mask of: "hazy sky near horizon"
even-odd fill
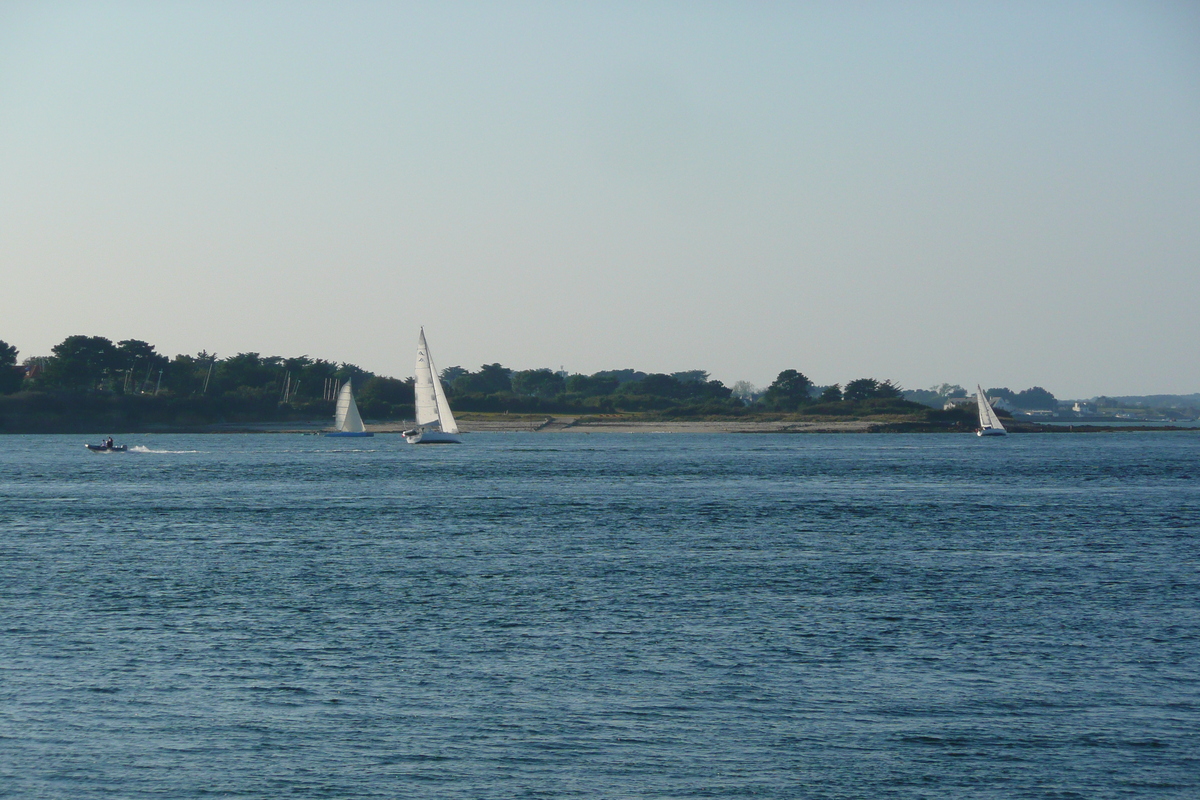
[[[1060,396],[1200,392],[1200,5],[1186,2],[779,2],[497,3],[42,2],[0,4],[0,338],[33,357],[75,333],[147,340],[165,354],[252,351],[350,361],[380,374],[410,376],[418,326],[424,325],[439,367],[500,362],[513,368],[708,370],[718,379],[766,385],[782,369],[797,368],[821,385],[870,375],[920,389],[940,382],[1046,388]]]

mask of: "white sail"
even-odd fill
[[[366,430],[360,415],[352,392],[351,381],[347,381],[339,393],[336,405],[334,426],[337,431],[344,432],[360,433]]]
[[[438,422],[438,412],[437,389],[435,389],[435,375],[429,355],[427,344],[422,327],[419,337],[415,371],[415,403],[416,423],[418,427],[432,426]]]
[[[457,434],[459,430],[451,410],[434,363],[422,328],[419,335],[416,365],[415,399],[416,413],[416,422],[418,427],[435,427],[445,434]]]
[[[438,415],[441,431],[448,434],[457,434],[459,430],[451,410],[442,385],[430,356],[430,367],[435,394]]]
[[[977,384],[977,394],[976,398],[977,402],[980,425],[981,430],[986,431],[1007,432],[997,416],[981,386]]]

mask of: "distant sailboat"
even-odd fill
[[[428,443],[461,443],[458,429],[430,354],[422,327],[419,337],[415,371],[415,397],[416,427],[402,433],[410,444]]]
[[[366,431],[355,401],[352,390],[352,383],[349,379],[341,389],[337,399],[334,424],[335,430],[326,434],[327,436],[348,437],[370,437],[374,434]]]
[[[980,427],[976,433],[980,436],[1005,436],[1007,432],[998,417],[981,387],[977,383],[977,393],[976,398],[977,402]]]

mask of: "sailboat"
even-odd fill
[[[977,436],[1002,436],[1007,435],[1007,431],[1002,424],[981,387],[977,383],[977,393],[976,398],[978,409],[980,427],[977,432]]]
[[[409,444],[431,443],[462,443],[457,435],[459,431],[429,351],[423,328],[421,328],[418,343],[415,372],[415,398],[416,426],[402,433]]]
[[[334,424],[335,430],[326,434],[327,436],[346,437],[370,437],[374,434],[366,431],[354,398],[352,388],[352,381],[348,380],[342,387],[337,398]]]

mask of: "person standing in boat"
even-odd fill
[[[110,436],[105,440],[104,445],[107,450],[112,450],[114,446],[114,439]]]

